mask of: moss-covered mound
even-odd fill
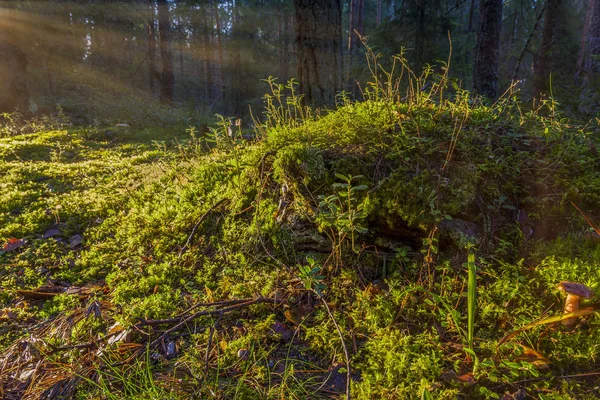
[[[600,279],[595,259],[600,252],[573,202],[588,213],[599,213],[600,177],[596,131],[519,109],[510,99],[489,107],[462,96],[450,101],[400,101],[380,98],[345,104],[319,117],[296,104],[267,107],[266,119],[251,136],[243,134],[241,121],[222,120],[208,135],[193,135],[186,145],[155,149],[105,142],[91,132],[1,138],[2,173],[10,178],[2,195],[0,237],[6,245],[0,256],[5,322],[20,340],[11,345],[7,337],[0,375],[5,392],[18,397],[28,387],[39,393],[112,398],[181,398],[216,396],[220,398],[319,398],[345,394],[346,364],[350,363],[354,398],[417,398],[428,393],[435,398],[499,398],[503,396],[554,396],[545,398],[593,398],[594,376],[585,374],[598,368],[598,318],[585,315],[569,333],[557,325],[539,325],[499,345],[502,336],[547,314],[560,315],[563,300],[556,286],[561,280],[581,281],[597,291]],[[476,253],[477,295],[473,350],[468,348],[466,259],[469,251]],[[41,154],[58,143],[63,153],[25,160],[33,145]],[[113,160],[105,149],[118,146],[121,157]]]

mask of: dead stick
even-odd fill
[[[270,298],[246,298],[248,299],[233,300],[211,303],[200,303],[191,307],[185,312],[173,318],[156,320],[143,320],[137,325],[148,325],[152,326],[176,323],[180,322],[184,319],[188,318],[190,312],[199,307],[204,307],[228,305],[232,305],[235,306],[221,309],[207,311],[207,310],[194,314],[198,316],[209,315],[216,315],[224,311],[226,312],[240,307],[235,307],[237,305],[244,307],[247,303],[252,304],[258,301],[260,303],[278,303],[281,301]]]
[[[205,378],[207,377],[209,366],[210,353],[213,336],[215,331],[215,327],[220,321],[223,315],[221,312],[216,322],[211,326],[208,340],[206,352],[205,357],[205,367],[204,374]]]
[[[347,371],[346,378],[347,378],[346,383],[346,400],[351,400],[350,394],[351,376],[351,369],[349,353],[346,345],[344,339],[341,329],[336,321],[326,300],[317,293],[318,296],[322,301],[328,313],[330,318],[334,324],[340,338],[344,353],[346,361],[346,367]]]
[[[221,199],[216,203],[207,211],[202,215],[198,221],[194,226],[185,244],[179,252],[178,257],[181,257],[184,252],[189,248],[198,228],[211,212],[215,210],[219,206],[223,203],[229,199]]]
[[[255,304],[262,303],[279,303],[281,301],[270,298],[259,297],[247,302],[234,305],[219,310],[201,311],[197,312],[179,322],[174,326],[166,331],[159,337],[153,341],[150,345],[150,347],[154,347],[158,344],[165,338],[188,322],[197,318],[201,316],[212,315],[216,315],[224,313],[238,309]]]

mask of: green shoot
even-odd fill
[[[474,324],[475,320],[476,304],[476,273],[475,256],[471,251],[468,256],[468,260],[467,264],[468,270],[468,346],[469,350],[473,351]]]

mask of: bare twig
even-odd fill
[[[231,306],[216,310],[199,311],[191,315],[167,320],[143,321],[149,325],[175,323],[175,325],[167,330],[150,344],[150,347],[154,347],[161,343],[161,341],[180,328],[189,322],[201,316],[225,314],[225,313],[252,305],[262,303],[280,303],[280,301],[272,298],[258,297],[247,302],[236,304]]]
[[[185,244],[181,249],[177,257],[181,257],[185,251],[189,248],[195,235],[197,230],[202,223],[208,216],[212,212],[219,206],[229,199],[221,199],[216,203],[207,211],[202,215],[198,221],[194,226]]]
[[[317,294],[317,295],[321,300],[325,307],[328,313],[330,318],[335,326],[341,341],[344,353],[346,364],[347,373],[346,374],[346,399],[350,400],[351,369],[350,359],[348,350],[344,340],[343,334],[333,315],[329,306],[324,298]]]
[[[210,327],[210,331],[209,335],[205,357],[205,365],[204,376],[206,377],[208,373],[209,365],[210,353],[213,337],[216,327],[216,326],[220,321],[224,313],[220,313],[218,318],[216,322]]]

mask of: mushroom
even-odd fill
[[[587,299],[593,296],[593,291],[588,287],[583,284],[563,281],[558,284],[558,289],[566,293],[567,297],[565,302],[564,311],[565,314],[574,312],[578,310],[581,298]],[[563,319],[562,324],[568,329],[572,329],[578,319],[577,317]]]

